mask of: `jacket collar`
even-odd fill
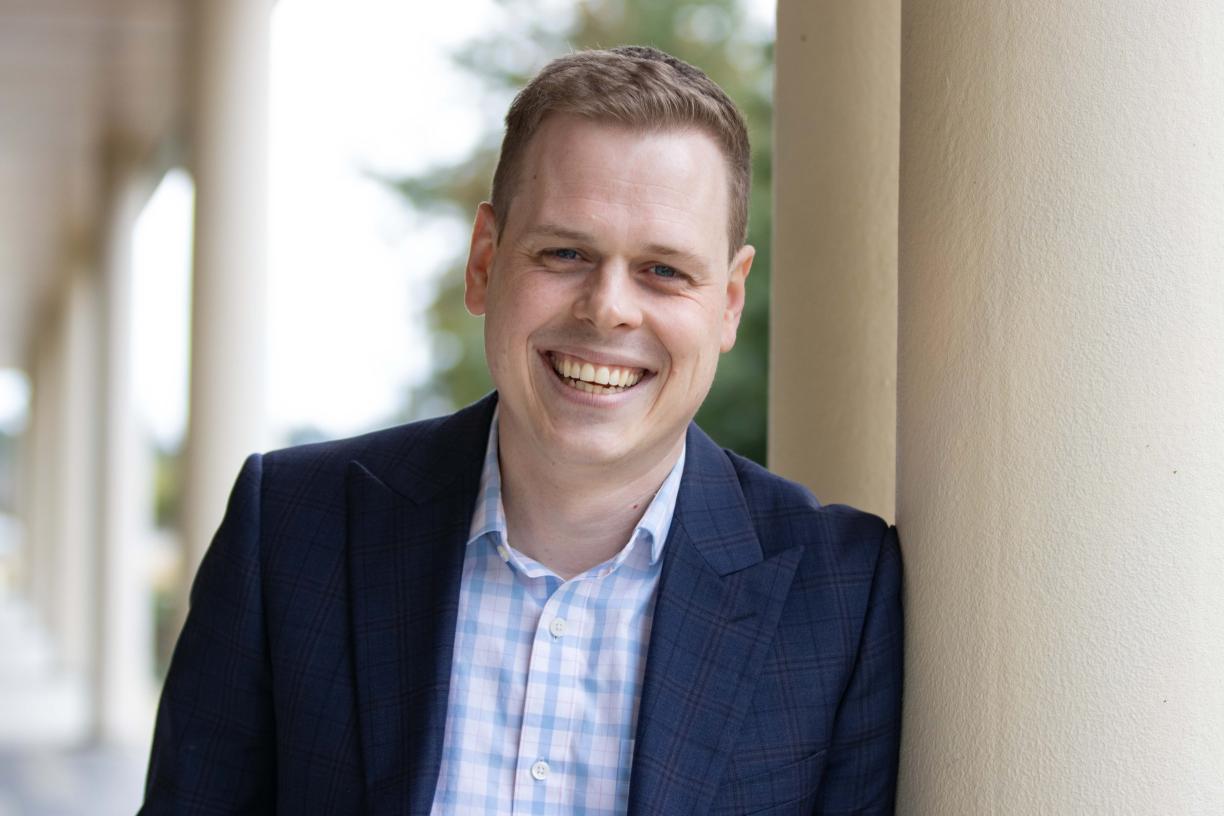
[[[389,489],[416,504],[428,503],[462,480],[479,479],[489,428],[498,400],[496,392],[492,392],[480,400],[448,416],[406,426],[403,440],[391,451],[377,460],[363,461],[362,465]]]
[[[464,548],[479,479],[483,449],[496,398],[494,394],[442,420],[407,427],[399,443],[348,465],[347,525],[352,633],[360,740],[365,775],[366,813],[394,813],[429,814],[441,760]]]
[[[687,461],[672,528],[665,551],[638,716],[629,802],[629,814],[694,814],[708,811],[757,684],[757,670],[766,660],[801,552],[798,546],[783,549],[764,559],[737,473],[729,456],[695,425],[689,425]]]

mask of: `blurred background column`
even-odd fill
[[[100,425],[96,399],[102,381],[98,369],[99,294],[89,241],[76,241],[63,249],[62,286],[39,317],[39,329],[29,341],[32,409],[27,432],[30,482],[22,503],[26,522],[22,544],[26,557],[28,600],[0,592],[0,678],[5,682],[0,700],[0,744],[76,742],[85,736],[88,726],[87,684],[90,670],[98,656],[92,628],[97,597],[93,579],[96,563],[97,459]]]
[[[196,189],[195,210],[189,414],[186,448],[184,511],[185,579],[189,582],[223,514],[228,493],[244,457],[263,445],[265,344],[269,39],[271,0],[196,0],[194,4],[190,158]]]
[[[776,54],[775,175],[769,414],[769,465],[778,473],[806,484],[822,501],[848,503],[891,519],[894,513],[896,416],[896,242],[900,0],[845,3],[782,0],[778,6]]]
[[[95,519],[99,542],[95,579],[97,599],[93,624],[97,658],[92,667],[91,694],[94,739],[106,742],[138,744],[147,739],[152,727],[152,608],[148,591],[148,569],[151,531],[149,459],[137,430],[134,412],[131,341],[132,270],[131,245],[135,221],[150,194],[150,178],[135,169],[138,165],[116,150],[111,159],[111,181],[103,217],[100,269],[103,293],[99,335],[101,383],[96,410],[100,431],[98,466],[93,470],[100,502]]]
[[[1224,280],[1224,4],[1196,0],[1164,3],[1044,0],[1011,15],[978,0],[932,0],[904,5],[902,48],[898,520],[906,556],[907,660],[900,814],[1057,813],[1219,813],[1224,803]]]
[[[57,336],[54,344],[57,360],[55,364],[60,387],[50,462],[54,475],[55,535],[51,540],[54,553],[54,594],[50,622],[62,668],[83,680],[95,656],[91,622],[94,618],[97,529],[95,521],[98,504],[96,466],[99,447],[100,419],[96,400],[103,381],[98,374],[99,294],[91,259],[86,255],[71,260],[72,267],[54,323]]]
[[[62,372],[57,368],[60,356],[57,352],[58,317],[50,311],[42,317],[38,328],[30,342],[30,382],[31,406],[29,426],[26,432],[29,453],[27,474],[30,480],[24,507],[27,513],[23,541],[30,601],[41,625],[49,626],[52,619],[53,597],[56,580],[56,550],[53,544],[58,514],[58,502],[55,463],[56,418],[61,400]]]

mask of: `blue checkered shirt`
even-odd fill
[[[507,539],[498,460],[497,414],[493,415],[478,497],[464,559],[442,759],[431,813],[519,816],[526,814],[622,814],[626,813],[636,719],[663,548],[671,523],[685,456],[683,451],[622,550],[611,559],[566,581],[511,546]]]

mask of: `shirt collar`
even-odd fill
[[[494,411],[491,422],[476,504],[469,533],[468,546],[492,533],[503,560],[510,560],[511,554],[504,551],[507,538],[504,506],[502,500],[500,470],[498,455],[498,407]],[[650,544],[650,561],[652,565],[658,562],[670,530],[686,455],[686,444],[675,463],[636,526],[628,544],[641,540]]]

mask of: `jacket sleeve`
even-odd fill
[[[270,813],[275,811],[276,768],[270,668],[262,598],[259,544],[262,458],[255,454],[246,460],[229,500],[227,512],[201,564],[192,588],[190,609],[168,671],[157,716],[142,814],[197,814]]]
[[[819,814],[892,814],[894,810],[899,750],[903,666],[902,577],[900,552],[895,528],[889,526],[884,533],[875,569],[855,667],[839,707],[816,810]]]

